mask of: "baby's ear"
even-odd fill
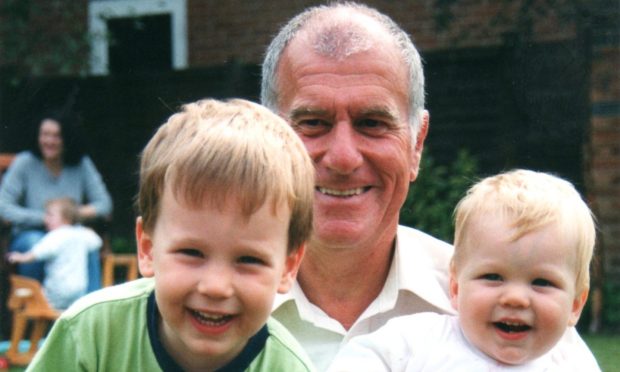
[[[281,294],[288,292],[292,286],[296,278],[298,270],[304,255],[305,251],[305,244],[303,244],[296,250],[288,254],[286,258],[285,265],[277,292]]]
[[[150,234],[144,231],[142,217],[138,217],[136,221],[136,230],[135,228],[137,247],[137,252],[139,268],[140,272],[143,277],[151,277],[154,275],[153,266],[152,249],[153,251],[153,242]]]
[[[458,310],[458,283],[456,274],[453,261],[452,263],[451,261],[450,268],[449,291],[449,295],[452,306],[455,310]]]
[[[588,290],[584,290],[580,295],[576,296],[573,302],[570,316],[568,326],[575,326],[579,319],[588,297]]]

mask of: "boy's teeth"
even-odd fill
[[[206,323],[217,324],[222,324],[226,322],[232,318],[232,316],[228,315],[218,315],[206,313],[198,311],[192,310],[192,314],[199,320]]]
[[[358,195],[362,193],[363,192],[363,188],[358,188],[346,190],[342,190],[330,189],[322,187],[318,187],[318,190],[322,193],[327,195],[340,196],[349,196]]]

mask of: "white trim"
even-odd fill
[[[92,75],[105,75],[109,74],[108,37],[107,20],[113,18],[162,14],[170,14],[172,18],[172,37],[173,69],[186,69],[188,65],[187,28],[187,19],[186,0],[109,0],[103,1],[89,1],[89,31],[92,38],[91,44],[90,69]]]

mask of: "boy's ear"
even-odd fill
[[[456,310],[458,310],[458,282],[453,263],[451,263],[450,268],[449,291],[449,295],[452,307]]]
[[[287,255],[284,270],[278,287],[277,292],[281,294],[288,292],[296,278],[298,270],[304,255],[305,251],[305,244],[302,244],[297,250]]]
[[[137,245],[137,252],[139,268],[140,273],[144,277],[151,277],[154,275],[153,264],[152,252],[153,248],[153,243],[150,234],[144,231],[143,226],[143,222],[142,217],[138,217],[136,221],[136,229],[135,229]]]
[[[576,296],[573,302],[568,324],[570,326],[575,326],[579,319],[588,297],[588,290],[584,290],[580,295]]]

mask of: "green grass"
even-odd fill
[[[581,336],[592,351],[598,362],[603,372],[620,372],[620,335],[598,335],[582,334]]]

